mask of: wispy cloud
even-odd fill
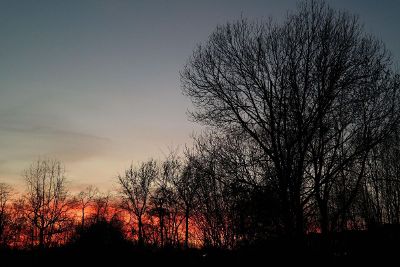
[[[0,174],[14,176],[19,174],[15,165],[20,166],[26,166],[31,161],[38,157],[55,157],[67,163],[71,163],[88,159],[100,156],[106,152],[111,143],[109,139],[102,137],[89,134],[48,127],[36,126],[29,126],[19,125],[21,126],[8,127],[0,126],[0,149],[2,152],[0,155]]]

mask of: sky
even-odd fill
[[[0,182],[4,182],[23,188],[22,172],[37,158],[56,158],[64,162],[73,191],[91,184],[97,185],[102,190],[114,189],[116,176],[131,164],[144,161],[150,158],[162,159],[169,150],[189,144],[192,133],[200,131],[201,127],[188,120],[187,111],[191,109],[190,101],[182,95],[179,78],[179,72],[197,44],[206,40],[216,26],[243,17],[258,20],[270,17],[281,21],[288,10],[295,9],[297,1],[289,0],[161,1],[100,1],[74,0],[66,1],[0,0]],[[400,63],[400,0],[373,1],[351,0],[327,0],[332,7],[347,10],[358,15],[366,30],[383,41],[392,53],[395,62]]]

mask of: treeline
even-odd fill
[[[40,248],[57,247],[77,243],[95,246],[109,238],[116,238],[116,241],[128,240],[140,247],[146,246],[180,248],[199,247],[233,248],[242,242],[254,241],[267,236],[265,230],[272,226],[268,213],[272,212],[264,204],[274,207],[273,196],[267,195],[261,180],[255,172],[258,166],[255,162],[248,162],[245,155],[253,149],[244,147],[238,139],[227,140],[216,133],[206,133],[194,139],[194,147],[186,148],[183,154],[172,153],[163,161],[150,160],[128,168],[116,180],[119,186],[118,192],[103,194],[95,186],[89,186],[77,194],[70,194],[68,188],[69,182],[66,177],[64,165],[60,161],[52,159],[39,159],[23,172],[25,183],[25,191],[21,194],[17,194],[10,185],[0,182],[0,246],[4,248]],[[233,163],[228,157],[243,158],[245,165]],[[250,177],[248,171],[255,173]]]
[[[101,193],[92,185],[76,195],[69,194],[63,164],[55,160],[37,160],[24,173],[26,192],[16,197],[10,185],[0,184],[0,243],[2,247],[26,248],[62,246],[76,242],[92,246],[101,245],[108,238],[117,238],[113,241],[129,240],[134,244],[141,246],[180,248],[199,247],[232,249],[287,237],[277,188],[268,162],[263,161],[259,147],[240,135],[222,135],[216,132],[206,132],[194,139],[194,146],[181,155],[172,152],[164,161],[150,160],[129,168],[116,178],[120,190],[115,193]],[[358,176],[349,176],[344,180],[339,180],[332,185],[332,198],[328,206],[329,211],[328,232],[337,232],[354,229],[363,230],[386,224],[398,224],[400,217],[400,149],[398,139],[394,137],[373,149],[367,159],[362,181],[357,183]],[[304,234],[322,231],[321,216],[314,191],[308,192]],[[343,212],[343,201],[350,201]]]

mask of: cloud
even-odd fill
[[[68,164],[97,157],[106,153],[111,144],[110,140],[106,138],[94,135],[48,127],[36,126],[37,127],[20,125],[11,127],[4,126],[0,126],[0,151],[3,151],[0,155],[0,174],[3,176],[17,176],[21,173],[21,169],[28,165],[32,161],[39,157],[49,157],[56,158]]]

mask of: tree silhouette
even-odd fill
[[[72,240],[73,244],[81,248],[85,248],[93,250],[100,248],[110,248],[115,249],[115,245],[118,248],[126,243],[125,236],[124,237],[122,222],[114,218],[109,221],[103,219],[96,221],[78,229],[77,233]]]
[[[10,211],[9,207],[11,200],[12,187],[9,185],[4,183],[0,183],[0,247],[4,247],[7,244],[9,237],[7,233],[7,229],[10,225],[11,224]]]
[[[33,245],[37,245],[41,248],[51,245],[53,241],[53,236],[57,234],[61,234],[66,231],[69,226],[71,220],[67,213],[71,207],[71,203],[68,197],[66,186],[66,178],[64,175],[65,170],[60,161],[54,160],[39,160],[35,162],[24,172],[24,176],[27,187],[25,208],[27,213],[27,217],[31,225],[31,241]]]
[[[196,174],[196,161],[193,156],[188,149],[185,154],[187,162],[183,163],[183,168],[177,173],[175,173],[171,176],[173,185],[176,192],[177,201],[177,205],[181,206],[184,215],[185,225],[185,233],[184,244],[185,248],[189,248],[189,221],[191,217],[191,213],[193,209],[197,207],[197,195],[199,187],[200,181]],[[175,166],[175,170],[180,165],[177,159],[169,159],[169,165],[171,169]]]
[[[177,245],[178,242],[177,237],[179,224],[180,226],[179,212],[177,195],[174,181],[180,174],[181,164],[172,152],[169,157],[159,165],[159,169],[157,178],[155,181],[155,187],[152,193],[151,202],[153,208],[150,215],[154,215],[158,218],[159,230],[159,245],[162,247],[166,245]]]
[[[205,44],[197,47],[181,74],[183,91],[191,99],[195,109],[191,114],[194,120],[221,129],[224,133],[237,132],[246,136],[258,145],[274,173],[272,182],[277,189],[282,220],[286,235],[301,238],[306,230],[306,210],[311,201],[316,201],[319,210],[320,228],[326,233],[330,216],[344,223],[350,207],[356,197],[365,174],[366,161],[372,148],[384,140],[398,121],[399,77],[391,69],[391,58],[381,42],[364,33],[356,18],[348,13],[334,10],[320,1],[307,1],[300,4],[297,11],[288,15],[284,23],[250,23],[244,19],[232,24],[218,27]],[[331,216],[327,204],[333,200],[333,187],[342,199]]]
[[[84,191],[82,191],[77,195],[76,200],[78,203],[81,209],[81,226],[84,227],[85,225],[85,211],[93,202],[96,198],[99,193],[98,189],[96,187],[92,186],[87,186]]]
[[[144,224],[143,219],[150,207],[149,200],[153,184],[158,174],[157,163],[153,160],[149,160],[148,162],[142,163],[137,169],[132,166],[125,171],[125,176],[118,176],[118,180],[121,187],[122,198],[124,199],[123,206],[127,211],[135,216],[138,225],[137,229],[138,235],[138,241],[139,245],[144,245],[144,237],[143,228]]]

